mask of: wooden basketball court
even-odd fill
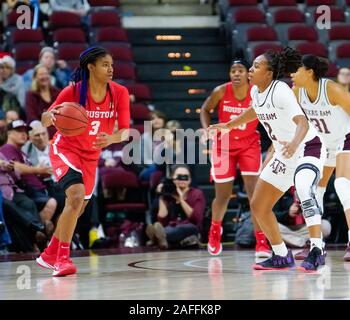
[[[129,254],[103,255],[91,254],[85,257],[79,257],[72,259],[79,269],[77,275],[60,278],[53,278],[50,271],[39,267],[33,260],[0,262],[0,300],[15,299],[85,299],[152,300],[189,300],[206,299],[210,300],[243,299],[288,299],[350,299],[350,263],[343,262],[343,249],[328,251],[327,264],[315,274],[307,274],[296,270],[286,271],[255,271],[250,267],[254,261],[254,251],[233,251],[225,250],[220,257],[210,257],[205,250],[154,252]]]

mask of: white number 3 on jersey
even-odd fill
[[[246,124],[243,124],[239,126],[232,129],[234,129],[245,130],[247,126]],[[238,117],[237,115],[231,115],[230,118],[230,120],[232,120]]]
[[[96,135],[98,132],[100,125],[100,121],[93,121],[91,122],[92,130],[89,131],[89,135]]]

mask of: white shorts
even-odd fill
[[[336,158],[338,154],[343,153],[350,153],[350,133],[348,133],[342,139],[335,141],[333,141],[330,145],[329,143],[328,146],[326,142],[326,156],[325,166],[330,167],[336,167]]]
[[[281,154],[275,152],[272,158],[262,171],[260,178],[265,181],[272,185],[283,193],[290,189],[290,187],[294,185],[294,181],[295,169],[302,164],[312,164],[316,166],[319,170],[322,177],[323,167],[325,162],[326,154],[326,149],[323,145],[319,153],[319,156],[311,156],[307,153],[303,147],[291,158],[289,159],[284,158]]]
[[[335,148],[328,148],[327,146],[326,151],[326,155],[325,166],[330,167],[336,167],[336,163],[337,149]]]

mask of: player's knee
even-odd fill
[[[69,207],[70,205],[71,210],[76,211],[78,215],[83,205],[85,196],[85,189],[83,188],[78,188],[72,192],[68,195],[67,196],[66,202]]]
[[[311,199],[315,199],[316,195],[316,191],[317,185],[320,179],[320,173],[317,167],[313,165],[309,164],[304,164],[297,168],[294,178],[294,182],[298,198],[299,198],[301,202]]]
[[[255,197],[253,196],[250,202],[250,207],[251,213],[255,215],[259,215],[260,210],[259,209],[259,200]]]
[[[225,202],[229,202],[231,195],[231,193],[219,192],[218,192],[215,197],[217,201],[219,201],[221,203]]]
[[[340,200],[343,206],[344,210],[346,210],[350,209],[350,192],[349,194],[350,186],[350,180],[344,177],[339,177],[341,178],[336,178],[334,183],[335,189]]]

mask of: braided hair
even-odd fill
[[[326,75],[328,70],[329,64],[327,59],[313,55],[314,54],[307,54],[302,57],[302,65],[306,68],[304,69],[308,70],[312,69],[314,73],[314,77],[318,82],[318,80]]]
[[[296,72],[299,67],[302,66],[302,57],[300,53],[290,47],[285,47],[282,51],[278,52],[272,50],[268,50],[264,55],[268,62],[269,70],[273,72],[273,79],[276,80],[283,77],[288,74]]]
[[[87,49],[81,53],[79,57],[80,63],[79,67],[75,69],[74,73],[72,74],[71,79],[74,83],[74,87],[76,90],[76,84],[81,81],[79,102],[81,106],[85,106],[87,98],[88,84],[88,80],[90,77],[90,73],[88,68],[88,64],[95,64],[98,59],[106,56],[110,55],[108,51],[101,47],[94,46]],[[108,85],[109,92],[110,90]]]

